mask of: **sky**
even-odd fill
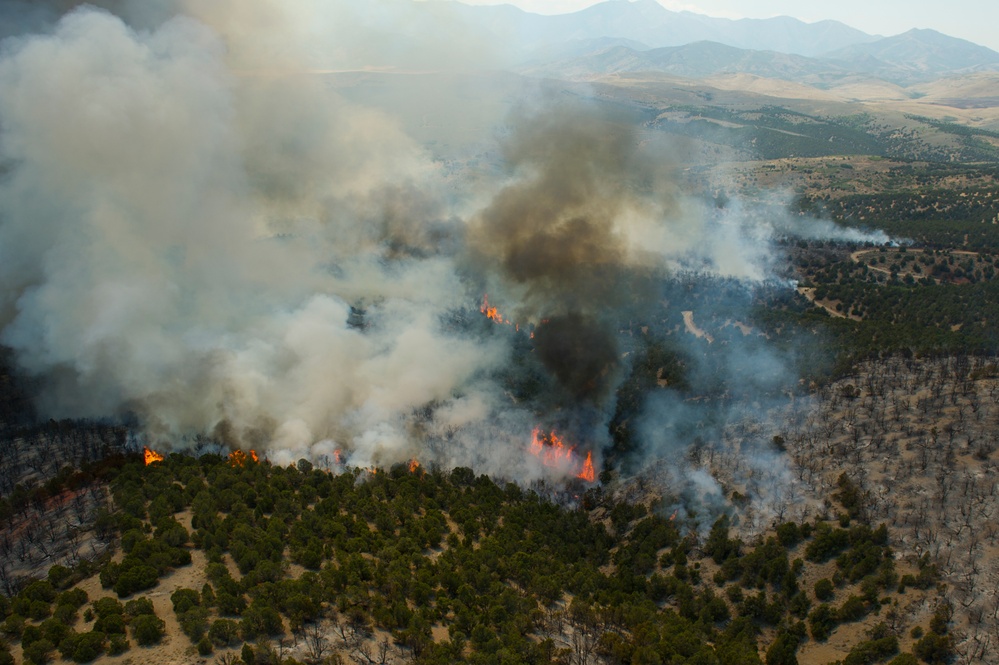
[[[662,5],[674,11],[686,10],[705,15],[729,18],[766,18],[782,15],[792,16],[810,23],[826,19],[837,20],[865,32],[887,36],[899,34],[913,28],[930,28],[954,37],[963,38],[999,51],[999,4],[991,0],[951,0],[947,2],[918,0],[752,0],[659,0]],[[601,0],[509,0],[505,3],[494,0],[460,0],[466,4],[512,4],[534,13],[555,14],[576,11],[596,3]]]

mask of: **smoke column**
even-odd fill
[[[579,103],[542,102],[512,116],[501,149],[509,171],[484,201],[456,192],[437,160],[402,131],[397,117],[344,101],[318,72],[360,66],[396,44],[393,30],[417,19],[407,3],[215,0],[210,2],[102,3],[105,9],[44,3],[0,48],[0,342],[14,350],[20,369],[41,381],[38,408],[47,418],[136,416],[154,446],[184,448],[194,436],[210,435],[231,446],[254,447],[280,463],[342,449],[354,465],[389,464],[416,456],[524,479],[541,472],[523,468],[523,449],[538,415],[531,405],[517,404],[497,377],[514,355],[518,338],[455,322],[489,289],[522,321],[536,326],[535,355],[559,388],[558,409],[584,404],[590,422],[607,421],[624,367],[614,325],[622,308],[653,302],[651,283],[666,271],[686,268],[739,279],[763,279],[772,269],[771,229],[730,212],[712,213],[677,190],[658,146],[642,146],[626,120]],[[430,33],[404,53],[421,66],[456,61]],[[462,34],[445,16],[433,30]]]
[[[310,444],[330,437],[357,451],[360,463],[411,454],[404,416],[427,402],[448,399],[455,388],[498,359],[491,345],[448,337],[437,315],[462,303],[463,291],[448,261],[424,246],[434,226],[436,177],[431,161],[381,113],[350,107],[310,76],[236,75],[227,58],[242,51],[233,38],[254,36],[244,21],[226,36],[191,18],[177,17],[150,32],[136,32],[110,13],[84,8],[63,17],[51,35],[18,39],[7,46],[0,67],[0,110],[3,158],[10,168],[2,184],[0,242],[3,342],[13,348],[23,369],[45,379],[40,405],[47,416],[99,417],[134,411],[155,441],[181,443],[185,436],[209,432],[234,444],[306,452]],[[368,303],[367,331],[347,325],[351,304]],[[401,196],[424,218],[399,216]],[[427,249],[420,260],[409,257],[417,249]]]

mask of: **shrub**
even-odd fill
[[[918,665],[918,659],[913,655],[909,653],[904,653],[897,656],[888,663],[888,665]]]
[[[216,646],[223,647],[231,646],[239,642],[239,626],[237,622],[222,618],[213,622],[209,631],[208,636]]]
[[[850,596],[838,610],[838,619],[842,622],[847,622],[856,621],[864,617],[867,613],[867,607],[863,600],[857,596]]]
[[[930,621],[929,627],[931,632],[937,633],[939,635],[943,635],[948,632],[950,620],[952,615],[952,609],[948,604],[942,603],[937,609]]]
[[[108,614],[99,618],[95,623],[93,629],[108,634],[126,634],[126,625],[123,615],[117,614]]]
[[[73,625],[76,621],[78,612],[77,608],[67,604],[59,604],[52,616],[68,626]]]
[[[796,636],[786,632],[782,632],[777,635],[775,640],[768,649],[766,653],[766,665],[798,665],[798,661],[796,656],[799,640]]]
[[[71,657],[76,663],[84,663],[89,662],[95,659],[104,651],[106,636],[103,632],[97,631],[91,631],[77,636],[74,650]]]
[[[40,600],[34,600],[30,602],[28,617],[34,620],[42,620],[50,616],[51,612],[51,603]]]
[[[61,588],[64,582],[71,576],[72,572],[70,569],[64,566],[56,564],[49,569],[47,577],[52,586],[57,588]]]
[[[25,628],[25,619],[21,616],[16,614],[12,614],[3,622],[3,632],[15,638],[20,638]]]
[[[58,645],[70,632],[70,628],[60,620],[53,618],[45,620],[40,626],[43,637],[49,640],[54,644]]]
[[[28,646],[23,649],[24,658],[26,663],[30,663],[34,665],[44,665],[51,661],[51,653],[56,646],[48,640],[42,638],[31,642]]]
[[[927,663],[934,665],[946,663],[950,660],[954,653],[953,646],[953,642],[950,636],[944,635],[939,635],[931,631],[916,643],[913,648],[913,653]]]
[[[200,607],[193,607],[177,617],[182,630],[188,637],[195,645],[205,634],[208,629],[208,611]]]
[[[821,601],[830,601],[834,596],[834,584],[827,578],[822,578],[815,583],[814,588],[815,597]]]
[[[163,621],[154,615],[145,614],[137,617],[133,620],[131,625],[133,637],[138,644],[142,646],[147,646],[159,643],[163,636],[165,625]]]
[[[894,636],[889,636],[884,638],[862,642],[854,647],[843,661],[843,665],[870,665],[888,658],[898,652],[898,639]]]
[[[805,556],[807,560],[817,563],[822,563],[837,555],[849,545],[849,532],[843,529],[834,528],[823,522],[815,528],[814,537],[805,550]]]
[[[829,636],[837,624],[837,613],[830,605],[823,603],[818,606],[809,614],[808,619],[810,632],[813,638],[817,641],[825,641]]]
[[[194,607],[200,606],[201,602],[200,595],[196,590],[187,588],[179,588],[171,596],[171,601],[173,605],[174,612],[179,615],[184,613]]]
[[[93,602],[93,608],[99,618],[110,615],[124,615],[124,606],[116,599],[109,597],[103,597]]]
[[[46,580],[36,580],[23,589],[20,595],[30,601],[41,601],[49,605],[55,599],[57,594],[51,583]]]
[[[124,610],[126,615],[130,617],[134,617],[146,614],[155,615],[154,607],[151,601],[146,597],[140,597],[129,601],[125,605]]]
[[[116,634],[110,636],[107,651],[108,655],[118,655],[125,652],[129,649],[129,643],[127,637],[124,635]]]
[[[787,522],[780,524],[777,528],[777,536],[781,544],[787,548],[792,548],[800,542],[803,536],[800,528],[795,522]]]

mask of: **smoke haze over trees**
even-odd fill
[[[758,215],[738,202],[715,208],[681,192],[671,174],[670,144],[641,142],[626,117],[585,100],[553,100],[543,93],[520,98],[496,142],[506,168],[466,186],[403,130],[399,117],[345,100],[320,72],[355,65],[371,48],[391,47],[391,26],[407,16],[405,5],[255,1],[78,7],[40,28],[6,40],[0,58],[0,155],[7,172],[0,185],[0,340],[13,350],[19,369],[38,380],[37,406],[44,417],[135,417],[151,441],[164,448],[185,448],[195,436],[210,436],[229,446],[261,449],[280,462],[344,450],[357,465],[388,464],[418,456],[528,479],[542,473],[522,452],[549,402],[516,403],[501,378],[523,353],[527,327],[537,327],[537,358],[564,395],[556,421],[606,422],[613,413],[613,395],[627,366],[616,336],[622,320],[660,296],[654,281],[676,269],[751,282],[772,278],[777,259],[770,237],[797,229],[779,204]],[[480,323],[475,309],[486,290],[526,331],[512,336]]]

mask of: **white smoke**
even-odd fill
[[[346,102],[317,72],[360,65],[394,43],[395,28],[420,20],[410,3],[301,0],[193,0],[189,3],[113,3],[131,22],[90,6],[74,10],[43,34],[23,35],[0,44],[0,257],[0,342],[12,348],[23,371],[43,379],[39,408],[50,418],[136,414],[156,446],[172,447],[204,433],[232,445],[259,448],[280,463],[344,450],[353,464],[388,464],[425,454],[509,477],[541,477],[522,454],[530,435],[530,415],[489,378],[511,353],[508,336],[470,333],[444,321],[472,301],[461,244],[468,228],[458,213],[469,206],[446,187],[438,162],[404,133],[392,115]],[[628,250],[631,263],[698,270],[737,278],[762,279],[772,271],[771,226],[751,223],[736,208],[718,218],[681,196],[670,206],[631,196],[627,176],[616,176],[613,233]],[[453,64],[456,53],[428,43],[474,52],[473,39],[449,41],[428,39],[408,44],[416,66]],[[434,32],[454,24],[437,21]]]
[[[0,115],[3,125],[3,158],[13,166],[2,185],[0,257],[4,343],[14,348],[25,371],[48,377],[42,407],[51,416],[103,416],[135,409],[154,436],[167,441],[200,432],[216,432],[238,442],[305,451],[312,442],[331,436],[373,458],[381,448],[398,449],[406,438],[404,415],[428,401],[448,400],[456,386],[497,362],[501,349],[450,337],[442,329],[439,314],[461,303],[462,289],[451,267],[441,259],[385,261],[385,233],[407,234],[407,228],[388,229],[372,201],[393,188],[435,189],[433,163],[381,113],[353,108],[311,79],[264,79],[234,75],[220,36],[200,22],[178,17],[149,33],[136,33],[110,13],[83,8],[63,18],[52,35],[17,41],[0,60]],[[348,325],[350,302],[370,302],[366,332]]]

